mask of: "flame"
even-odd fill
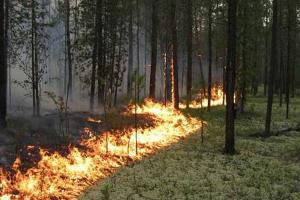
[[[113,173],[121,167],[129,163],[143,158],[154,153],[159,149],[175,143],[200,129],[202,125],[206,125],[206,123],[194,118],[186,116],[178,110],[174,110],[171,103],[165,105],[147,99],[142,106],[129,106],[123,114],[127,115],[138,114],[148,114],[154,117],[154,127],[119,130],[113,130],[99,134],[95,134],[89,129],[85,127],[84,132],[88,139],[83,139],[80,143],[84,148],[69,147],[69,153],[66,157],[57,152],[51,153],[44,149],[40,149],[41,160],[33,167],[24,172],[21,170],[22,164],[21,159],[17,158],[13,164],[10,172],[0,168],[0,200],[24,199],[25,200],[34,199],[74,199],[90,186]],[[221,86],[215,86],[212,90],[212,106],[223,104],[223,90]],[[207,100],[201,92],[191,103],[190,108],[198,108],[207,106]],[[86,121],[100,124],[101,120],[89,117]],[[35,146],[28,146],[27,151],[32,150]],[[179,107],[186,107],[182,103]]]
[[[33,167],[24,172],[21,169],[22,164],[19,157],[12,166],[12,173],[0,168],[0,200],[21,199],[27,200],[32,199],[74,199],[90,186],[113,173],[121,167],[129,163],[143,158],[156,152],[156,150],[170,145],[194,133],[201,128],[201,120],[186,116],[179,111],[174,110],[172,104],[163,105],[150,100],[146,100],[144,105],[136,107],[130,105],[125,113],[129,115],[135,113],[135,111],[139,114],[149,114],[153,116],[155,125],[152,127],[122,130],[114,130],[100,134],[92,134],[90,130],[86,129],[88,137],[80,142],[80,146],[84,146],[84,148],[69,147],[69,153],[66,157],[57,152],[51,153],[44,149],[40,149],[41,160]]]
[[[92,118],[93,117],[88,117],[86,120],[87,122],[98,123],[98,124],[102,122],[100,119]]]
[[[212,88],[212,95],[211,102],[211,106],[216,106],[223,105],[224,95],[223,90],[223,86],[219,84],[215,84]],[[207,107],[208,103],[208,99],[206,96],[205,92],[201,90],[196,96],[194,100],[190,102],[190,103],[189,107],[195,109],[206,107]],[[180,106],[181,109],[186,108],[186,104],[181,103]]]

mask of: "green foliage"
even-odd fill
[[[103,194],[102,200],[110,200],[110,197],[109,186],[107,185],[102,189],[101,190],[102,196]]]
[[[58,113],[59,119],[59,133],[61,136],[65,136],[66,135],[64,125],[66,121],[66,113],[68,112],[68,108],[67,108],[63,97],[59,96],[58,96],[53,92],[46,91],[44,92],[54,104]]]

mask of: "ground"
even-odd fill
[[[208,126],[205,130],[204,143],[202,143],[200,133],[195,134],[177,144],[160,151],[155,155],[121,169],[115,174],[101,181],[80,197],[81,200],[91,200],[110,199],[114,200],[129,199],[150,199],[161,200],[208,199],[259,199],[263,200],[270,199],[279,200],[300,199],[300,132],[290,132],[269,138],[253,137],[254,134],[263,130],[265,121],[266,101],[264,97],[250,97],[248,101],[245,115],[239,115],[236,124],[236,144],[237,154],[232,156],[223,155],[222,151],[224,144],[224,115],[225,111],[223,107],[214,107],[210,113],[204,110],[183,110],[186,114],[203,119],[208,122]],[[278,101],[274,102],[273,128],[277,130],[282,128],[296,126],[300,121],[300,97],[291,100],[291,112],[289,121],[285,119],[285,107],[279,107]]]

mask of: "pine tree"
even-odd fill
[[[5,128],[6,126],[7,103],[6,98],[7,100],[7,66],[5,62],[6,62],[6,56],[5,51],[6,53],[5,44],[5,25],[4,0],[0,0],[0,128]]]
[[[226,82],[226,120],[225,143],[225,153],[229,154],[233,154],[235,151],[235,137],[234,114],[234,97],[235,85],[236,63],[236,35],[237,27],[236,29],[237,13],[237,0],[229,0],[228,3],[228,50],[227,55]]]

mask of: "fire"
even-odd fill
[[[223,86],[218,84],[215,84],[212,88],[212,93],[211,106],[218,106],[223,104],[224,95],[223,90]],[[200,91],[196,96],[194,100],[190,102],[190,106],[188,107],[196,109],[199,108],[207,107],[208,103],[208,100],[204,91]],[[180,107],[181,108],[185,108],[186,106],[186,104],[182,104],[181,102]]]
[[[0,168],[0,200],[21,199],[74,199],[90,186],[96,182],[108,176],[113,173],[121,167],[131,162],[142,159],[144,157],[155,153],[157,149],[165,147],[177,142],[181,139],[186,137],[194,133],[201,128],[201,121],[191,117],[186,116],[182,113],[173,109],[171,103],[165,106],[147,99],[145,104],[136,108],[133,106],[129,106],[125,114],[134,114],[135,110],[139,114],[149,114],[153,116],[155,120],[155,127],[122,130],[114,130],[100,134],[101,135],[88,133],[90,137],[81,141],[81,145],[86,147],[82,149],[74,147],[69,147],[69,153],[66,157],[58,153],[51,153],[44,149],[40,149],[41,160],[33,167],[24,172],[20,169],[22,164],[20,159],[16,160],[10,172]]]
[[[102,122],[100,119],[92,118],[93,117],[88,117],[86,121],[88,122],[97,123],[98,123],[98,124]]]

